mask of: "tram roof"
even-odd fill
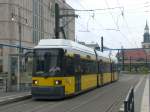
[[[70,49],[74,49],[85,52],[93,54],[95,54],[94,51],[94,49],[88,47],[80,44],[71,40],[61,39],[44,39],[40,40],[40,41],[38,45],[33,48],[38,49],[53,48],[57,48]],[[110,59],[109,58],[109,53],[107,52],[103,52],[103,53],[99,51],[97,51],[98,56],[106,60]]]
[[[94,50],[93,49],[80,44],[70,40],[62,39],[42,39],[42,41],[41,39],[39,43],[35,48],[35,49],[40,48],[44,48],[42,49],[47,48],[57,48],[72,49],[77,49],[77,50],[86,52],[94,54]]]

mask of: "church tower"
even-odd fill
[[[147,22],[146,20],[146,25],[144,29],[144,33],[143,38],[144,36],[142,44],[142,48],[149,48],[149,49],[145,49],[146,51],[146,52],[150,53],[150,36],[149,31],[149,27]]]

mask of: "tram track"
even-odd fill
[[[86,101],[81,103],[78,105],[72,106],[74,107],[67,109],[69,110],[62,111],[65,112],[77,112],[77,109],[79,112],[80,108],[84,108],[84,106],[89,105],[90,105],[90,103],[95,101],[97,99],[101,97],[101,98],[105,96],[105,93],[106,94],[110,93],[108,92],[114,90],[114,88],[118,88],[119,87],[119,83],[118,85],[112,88],[101,93],[99,93],[101,94],[94,97],[90,98],[92,99],[86,100]],[[130,88],[129,86],[128,89]],[[113,84],[113,86],[114,86],[114,85]],[[105,98],[106,98],[107,97],[105,97]],[[45,112],[46,112],[46,111],[45,110]],[[55,112],[55,111],[54,110],[54,112]],[[104,111],[103,110],[103,112],[104,112]]]
[[[59,101],[52,101],[54,102],[50,101],[35,101],[31,99],[26,100],[19,102],[14,103],[7,105],[2,106],[0,109],[0,110],[4,112],[7,111],[5,112],[12,110],[10,111],[15,110],[15,112],[31,112],[44,110],[42,112],[45,110],[46,112],[48,107],[48,110],[52,109],[60,105],[63,105],[64,103],[68,103],[70,102],[71,104],[72,100],[76,100],[76,98],[79,99],[80,95],[78,96],[75,98],[68,99],[61,101],[57,102]],[[116,85],[118,84],[114,83],[112,85],[108,85],[104,87],[100,88],[106,90],[102,93],[104,94],[107,93],[108,90],[104,88],[108,88],[110,86],[110,88],[115,85]],[[82,95],[81,93],[81,96],[87,95],[89,94],[87,93],[86,93]],[[28,110],[22,110],[22,108],[26,108]],[[93,100],[97,97],[94,97],[94,99],[92,98]],[[92,91],[90,92],[89,93],[94,92]],[[92,99],[88,100],[88,101],[92,101],[90,100]],[[85,102],[82,103],[85,104]],[[40,107],[39,105],[40,103]]]
[[[0,110],[4,112],[7,111],[12,110],[10,111],[15,110],[17,110],[17,112],[27,112],[31,111],[32,112],[34,110],[38,110],[39,108],[39,110],[44,107],[49,106],[57,105],[56,104],[56,102],[41,101],[36,101],[32,99],[27,99],[29,100],[26,100],[19,102],[14,103],[7,105],[1,107]],[[22,110],[23,107],[25,110]]]
[[[78,112],[76,111],[83,107],[87,105],[86,104],[90,105],[87,103],[90,103],[97,99],[101,97],[101,98],[104,97],[105,93],[109,92],[107,91],[105,91],[99,95],[96,96],[91,99],[90,99],[85,102],[79,104],[81,105],[77,105],[67,111],[64,112]],[[117,106],[114,104],[119,104],[123,98],[121,97],[122,95],[121,96],[122,93],[122,91],[120,95],[119,98],[121,99],[114,101],[116,102],[114,102],[109,106],[108,106],[106,110],[100,111],[101,112],[108,112],[112,109],[114,105]],[[108,90],[111,91],[115,89],[113,88],[118,88],[119,86],[115,87],[114,87]],[[129,91],[130,86],[128,86],[127,88]],[[126,96],[127,92],[123,94],[125,95],[123,96]],[[126,90],[125,88],[124,93]],[[137,80],[136,83],[138,82]],[[105,98],[106,98],[106,97],[105,96]],[[118,99],[118,98],[117,97],[117,99]]]
[[[113,111],[115,112],[114,110],[118,111],[118,109],[113,109],[116,108],[117,106],[120,107],[121,104],[123,104],[123,102],[128,92],[126,94],[125,89],[124,92],[121,92],[124,93],[124,95],[121,94],[118,96],[118,98],[115,98],[115,99],[118,99],[113,102],[110,106],[108,106],[108,108],[104,112],[113,112]],[[134,87],[137,88],[137,86],[139,86],[139,80],[135,81],[135,83],[134,82],[132,86]],[[143,80],[145,77],[143,77],[142,79],[140,79],[140,81],[142,80],[143,83]],[[128,91],[129,91],[130,88],[130,86],[128,87]],[[123,98],[122,96],[124,96]],[[141,82],[140,82],[141,83]]]
[[[135,79],[132,77],[129,81],[131,83],[127,83],[128,81],[119,81],[94,90],[80,95],[73,98],[67,99],[60,101],[35,101],[31,99],[20,102],[13,103],[5,106],[0,107],[0,110],[4,112],[59,112],[82,112],[83,110],[88,108],[89,110],[88,112],[90,112],[90,106],[92,110],[96,106],[97,108],[97,110],[94,110],[94,112],[112,112],[113,108],[116,108],[116,105],[121,105],[119,104],[123,98],[122,99],[122,94],[124,97],[128,88],[129,89],[131,85],[136,85],[139,80],[139,79],[132,81],[130,80]],[[119,92],[121,87],[122,87],[120,94],[117,93]],[[114,101],[113,99],[119,99]],[[102,107],[102,110],[98,110],[99,109],[101,109]],[[113,95],[110,94],[113,93]],[[123,94],[124,92],[124,95]],[[105,101],[106,100],[108,101]]]
[[[126,96],[127,93],[124,93],[124,95],[119,96],[117,98],[114,98],[118,100],[113,101],[113,103],[108,106],[108,108],[106,108],[106,110],[104,112],[111,112],[114,111],[114,108],[117,112],[118,110],[116,110],[117,108],[116,107],[119,107],[123,103],[123,101],[125,97],[122,97],[122,96]],[[128,89],[129,90],[129,89]],[[116,109],[115,109],[116,108]]]
[[[41,110],[36,110],[36,112],[42,112],[40,111],[45,112],[47,112],[49,110],[51,112],[51,111],[55,112],[59,107],[57,108],[57,106],[63,106],[68,104],[72,104],[68,106],[65,106],[66,110],[65,108],[64,111],[60,109],[61,111],[62,112],[73,112],[71,111],[78,109],[76,108],[80,108],[80,106],[86,105],[88,103],[94,100],[98,97],[99,97],[99,93],[97,96],[93,97],[88,100],[84,101],[83,100],[81,104],[81,101],[80,104],[75,103],[75,104],[73,103],[80,99],[80,97],[84,97],[88,98],[85,96],[89,94],[87,93],[83,94],[82,96],[82,94],[74,98],[68,99],[67,99],[63,102],[61,102],[53,106],[48,107],[46,108],[45,106],[40,109]],[[107,88],[106,90],[105,87],[110,86],[109,88],[113,87],[115,85],[108,85],[102,88],[106,91],[104,91],[100,94],[104,94],[108,92]],[[33,112],[31,111],[27,110],[29,111],[27,112]],[[116,85],[118,84],[112,83]],[[91,93],[93,92],[95,91],[91,91]],[[56,107],[57,109],[54,108]],[[69,107],[68,109],[66,108]],[[34,108],[33,110],[35,111]],[[70,107],[71,105],[71,109]]]
[[[101,94],[94,97],[90,99],[85,102],[84,102],[81,104],[75,107],[68,111],[65,112],[74,112],[72,111],[78,109],[76,108],[80,108],[80,107],[85,105],[89,103],[90,102],[91,102],[96,99],[100,97],[102,97],[108,92],[107,90],[101,93]],[[111,90],[108,90],[111,91],[115,88],[117,87],[112,87],[114,88],[111,88]]]

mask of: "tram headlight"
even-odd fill
[[[37,85],[38,83],[38,81],[37,80],[33,80],[33,84]]]
[[[55,85],[59,85],[63,82],[61,80],[55,80]]]

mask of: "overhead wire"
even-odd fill
[[[125,10],[122,11],[120,8],[120,10],[122,14],[123,19],[125,22],[127,29],[130,35],[131,34],[132,36],[132,33],[129,28],[129,26],[125,18],[124,13],[123,11]],[[117,3],[120,7],[120,3],[119,0],[117,0]],[[138,46],[135,40],[134,42],[135,44],[138,49]]]
[[[124,9],[124,7],[122,6],[111,7],[103,8],[87,9],[84,9],[84,6],[79,2],[81,1],[77,0],[79,4],[83,9],[68,9],[62,8],[62,10],[72,10],[78,12],[78,11],[81,12],[86,12],[90,11],[88,12],[101,11],[109,10],[118,9]],[[135,10],[146,7],[150,7],[150,2],[146,1],[148,2],[137,4],[133,3],[135,4],[131,5],[131,7],[135,7],[136,5],[136,8],[132,8],[130,9],[126,8],[126,10]],[[118,4],[120,2],[117,0]],[[137,8],[137,6],[138,6],[138,7]]]
[[[93,34],[93,35],[97,35],[96,34],[92,32],[87,28],[89,26],[87,25],[85,29],[86,29],[88,30],[84,32],[89,32]],[[82,8],[83,9],[86,10],[82,4],[81,4],[79,0],[77,0],[79,4]],[[81,27],[82,25],[83,29],[85,26],[80,23],[78,21],[78,25],[79,23]],[[88,22],[89,22],[90,18],[89,16]],[[84,10],[82,10],[82,11],[83,11]],[[88,9],[88,11],[89,11],[89,10]],[[88,24],[89,23],[87,23],[87,24]]]
[[[114,16],[113,16],[112,12],[109,11],[109,13],[111,16],[116,26],[116,29],[119,29],[119,27],[115,20]],[[105,1],[107,8],[109,8],[109,4],[108,4],[107,0],[105,0]]]
[[[122,37],[126,38],[126,39],[132,47],[132,44],[133,44],[134,47],[134,44],[129,41],[129,40],[126,35],[125,35],[119,30],[119,31],[122,36]],[[112,12],[109,11],[110,14],[113,20],[115,25],[116,25],[117,29],[119,29],[119,26],[118,25],[115,20],[113,15]],[[107,1],[108,0],[105,0],[106,6],[109,7],[109,5]]]
[[[87,29],[86,27],[87,31],[85,32],[89,32],[95,35],[96,35],[96,34],[90,31],[88,27],[88,26],[90,19],[90,15],[89,18],[87,22],[87,27],[86,25]],[[86,10],[84,6],[83,6],[79,0],[77,0],[79,4],[82,8],[82,9]],[[88,11],[88,13],[89,13],[89,12]]]
[[[78,1],[80,5],[84,10],[79,9],[81,10],[74,10],[77,11],[83,12],[81,11],[85,12],[91,13],[90,12],[96,13],[92,11],[94,10],[89,10],[85,9],[85,7],[81,4],[79,0]],[[128,39],[126,36],[127,35],[125,35],[120,31],[120,34],[125,38],[126,38],[127,41],[131,44],[132,44]],[[111,14],[115,24],[117,27],[118,28],[119,28],[119,27],[113,16],[112,12]],[[108,4],[108,8],[102,9],[94,9],[97,10],[102,10],[115,9],[113,8],[109,8],[109,6]],[[93,17],[93,19],[96,23],[100,23],[98,22],[97,22]],[[126,23],[128,28],[129,31],[128,23]],[[121,7],[114,7],[116,8],[123,8]],[[105,30],[107,29],[102,28],[100,29],[103,30],[101,29]],[[102,27],[104,26],[100,25],[98,25]],[[131,33],[130,30],[129,32]],[[88,25],[86,26],[88,27]],[[122,9],[120,9],[120,10],[121,10]],[[89,20],[88,21],[89,23]],[[88,23],[87,22],[87,24],[88,24]],[[88,29],[89,28],[87,28],[87,29]],[[90,32],[91,32],[91,31],[90,30]],[[118,30],[118,31],[119,31],[119,30]]]
[[[78,1],[80,5],[84,10],[79,9],[81,10],[76,10],[75,8],[75,11],[82,12],[89,12],[87,13],[93,12],[97,14],[99,14],[94,11],[92,10],[94,9],[89,10],[85,9],[83,5],[82,6],[82,2],[81,4],[79,0],[76,1]],[[120,31],[120,33],[122,36],[122,37],[126,38],[126,39],[131,45],[134,43],[131,43],[126,35]],[[131,32],[128,24],[125,18],[124,19],[128,32],[131,34],[133,33]],[[113,9],[111,7],[110,9],[108,4],[108,7],[108,8],[102,9],[98,9],[98,11],[103,10]],[[113,19],[115,24],[117,27],[118,23],[114,20],[116,19]],[[143,3],[142,6],[140,8],[144,8],[144,6],[143,5],[146,5],[144,4]],[[135,9],[126,9],[129,10],[137,10]],[[112,17],[113,18],[115,17],[113,15],[111,11]],[[96,22],[94,18],[93,20],[97,23],[98,23],[100,22]],[[118,0],[117,0],[118,2],[120,1]],[[102,25],[98,25],[101,26],[102,27]],[[135,5],[137,6],[136,3]],[[146,6],[147,8],[147,3]],[[137,42],[136,45],[137,47]],[[100,29],[102,30],[102,28]],[[148,7],[149,7],[149,6],[148,5]],[[119,8],[119,7],[118,6],[118,8]],[[95,8],[95,10],[96,10],[96,9]],[[120,8],[120,10],[121,10],[121,9]],[[104,31],[104,28],[103,29]],[[110,28],[110,30],[111,30],[111,29]],[[118,31],[119,31],[119,30],[118,29]],[[134,42],[134,41],[133,40],[133,42]],[[140,4],[140,5],[141,5],[141,4]]]
[[[103,11],[108,10],[117,9],[118,8],[119,9],[124,7],[119,6],[121,7],[115,7],[107,8],[103,8],[91,9],[82,9],[84,10],[78,9],[69,9],[61,8],[61,10],[67,10],[78,11],[82,12],[81,11],[85,12],[83,11],[88,12],[99,11]]]
[[[85,10],[87,9],[81,3],[79,0],[77,0],[79,4]],[[89,30],[90,33],[93,33],[94,35],[97,35]],[[91,14],[88,12],[89,15]],[[89,20],[88,20],[89,23]],[[98,37],[99,35],[97,36]],[[89,17],[90,17],[90,16]],[[88,26],[87,27],[88,27]],[[88,28],[87,28],[88,29]]]
[[[100,30],[105,30],[103,25],[98,22],[97,21],[94,17],[93,19],[98,27],[100,28]],[[83,9],[86,10],[86,8],[79,2],[79,0],[78,1],[80,5]],[[109,34],[110,37],[112,37],[112,35],[108,31],[107,34]],[[107,9],[105,9],[106,11],[107,9],[115,9],[115,8],[107,8]],[[112,43],[113,42],[113,39],[112,38],[110,38]],[[120,43],[123,44],[119,41],[119,45]],[[100,9],[100,10],[104,10],[104,9]],[[122,8],[122,7],[119,7],[119,8]],[[90,14],[90,12],[88,12]],[[99,10],[99,9],[96,9]],[[98,35],[99,38],[99,35]],[[117,7],[118,8],[118,7]],[[95,12],[94,13],[95,13]],[[101,27],[100,26],[101,26]],[[118,40],[117,40],[118,41]]]

